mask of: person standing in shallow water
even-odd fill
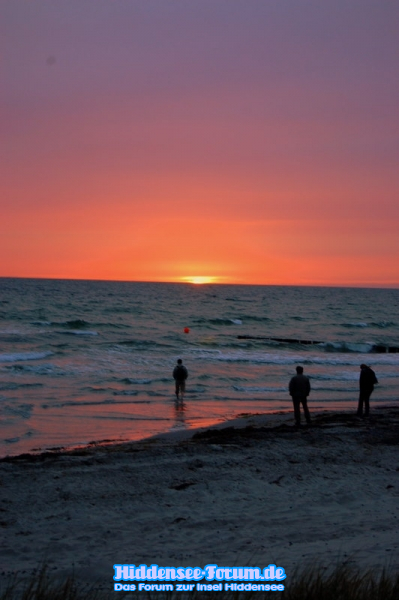
[[[307,397],[310,393],[311,388],[309,378],[303,374],[303,366],[297,366],[296,371],[297,375],[291,378],[289,385],[289,392],[293,401],[295,421],[297,426],[299,426],[301,417],[300,414],[300,405],[302,405],[307,424],[311,424],[310,413],[307,404]]]
[[[183,364],[182,359],[178,359],[175,367],[173,371],[173,377],[175,381],[175,392],[177,400],[182,400],[185,392],[185,382],[188,377],[188,373],[187,369]]]
[[[363,403],[364,405],[364,416],[367,417],[369,416],[369,400],[375,384],[378,384],[378,381],[374,371],[368,366],[362,363],[360,366],[361,371],[359,381],[359,399],[358,403],[357,416],[362,417],[363,415]]]

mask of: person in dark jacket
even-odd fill
[[[303,366],[297,366],[296,371],[297,375],[291,378],[289,385],[289,392],[293,401],[295,420],[297,426],[300,426],[300,405],[302,405],[307,424],[311,423],[310,413],[307,404],[307,396],[309,395],[311,388],[309,378],[303,374]]]
[[[173,371],[173,377],[175,381],[175,390],[176,398],[179,399],[179,393],[182,401],[185,391],[185,383],[188,376],[188,372],[186,368],[183,364],[182,359],[178,359],[175,367]]]
[[[364,364],[360,364],[359,392],[359,399],[357,412],[357,416],[362,417],[363,415],[363,403],[364,405],[364,416],[367,417],[369,416],[369,400],[372,393],[374,389],[374,385],[378,383],[375,373],[370,367]]]

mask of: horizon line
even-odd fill
[[[86,281],[112,283],[141,283],[164,284],[188,285],[197,287],[210,286],[222,286],[233,285],[242,286],[277,287],[306,287],[329,288],[360,289],[399,289],[399,283],[384,284],[378,283],[362,283],[356,284],[336,283],[254,283],[232,282],[219,282],[215,281],[200,283],[200,284],[187,281],[170,281],[148,280],[110,279],[86,278],[60,277],[46,277],[24,276],[16,276],[0,275],[0,279],[36,280],[49,281]]]

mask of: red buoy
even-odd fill
[[[184,328],[184,333],[187,334],[190,332],[190,329],[187,327]]]

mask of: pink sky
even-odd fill
[[[0,276],[177,281],[196,276],[212,277],[214,281],[271,284],[399,286],[398,117],[399,77],[399,5],[388,0],[280,1],[140,0],[52,1],[0,0],[1,22],[0,62],[2,85],[2,164],[0,218]]]

